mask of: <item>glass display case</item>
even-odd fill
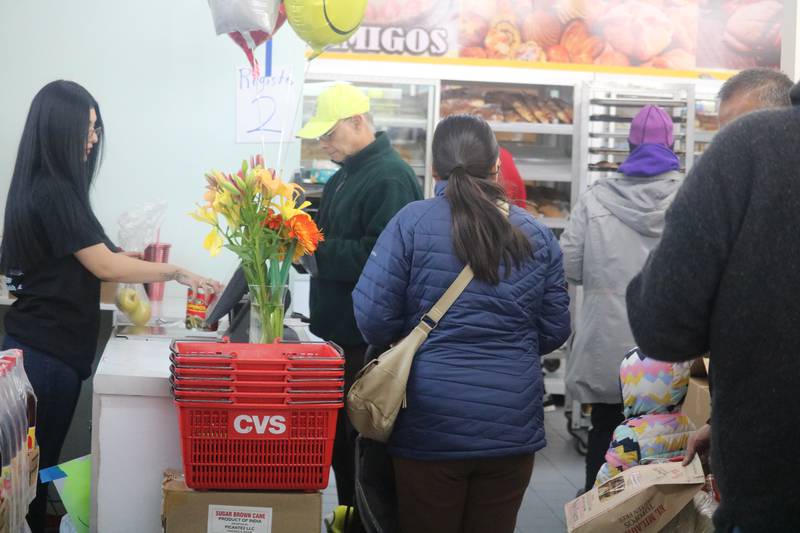
[[[500,144],[511,153],[525,185],[527,211],[542,219],[557,235],[564,229],[577,191],[573,185],[575,173],[572,156],[575,150],[574,115],[575,90],[573,86],[483,83],[456,81],[443,81],[440,109],[441,117],[463,113],[479,115],[490,123]]]
[[[422,82],[358,78],[316,77],[307,79],[303,91],[303,122],[309,120],[314,113],[317,95],[334,83],[343,81],[351,83],[365,91],[371,99],[371,113],[377,131],[383,131],[389,136],[393,146],[417,173],[424,191],[429,195],[432,190],[432,178],[430,168],[430,154],[431,134],[435,126],[437,84],[430,81]],[[327,180],[339,169],[338,165],[329,160],[317,141],[304,141],[301,145],[301,174],[296,179],[303,187],[309,200],[316,205]]]
[[[716,92],[697,91],[695,103],[695,158],[699,157],[708,147],[719,129],[718,104]]]

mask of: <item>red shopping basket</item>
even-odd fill
[[[248,393],[271,393],[286,394],[315,392],[320,393],[335,393],[344,394],[344,380],[338,380],[282,383],[278,382],[244,381],[232,380],[208,380],[179,378],[174,376],[169,379],[173,389],[177,391],[210,391]]]
[[[245,489],[318,490],[327,487],[332,456],[338,410],[343,404],[309,407],[249,405],[228,405],[188,404],[176,399],[179,415],[184,469],[187,486],[196,489]]]
[[[318,370],[305,368],[274,371],[244,370],[223,370],[212,368],[188,368],[172,364],[170,368],[171,374],[181,379],[204,380],[216,380],[270,382],[282,383],[343,380],[343,369],[332,369]]]
[[[191,400],[198,402],[223,403],[257,405],[269,405],[273,406],[284,405],[321,405],[342,404],[344,397],[343,390],[327,393],[315,391],[309,391],[291,390],[287,393],[246,393],[217,391],[201,391],[181,390],[173,387],[173,394],[176,399]]]
[[[225,370],[226,371],[250,370],[271,371],[287,371],[295,369],[343,370],[344,360],[343,355],[330,344],[246,344],[173,342],[171,360],[175,367]]]

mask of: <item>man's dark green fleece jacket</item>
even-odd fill
[[[324,233],[325,239],[316,252],[318,275],[311,280],[310,308],[311,312],[311,330],[315,335],[343,346],[354,346],[364,343],[355,321],[351,295],[377,239],[391,218],[408,203],[423,198],[415,173],[392,147],[386,134],[379,133],[374,142],[344,161],[342,167],[325,186],[317,219],[318,224]]]

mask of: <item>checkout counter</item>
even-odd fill
[[[166,299],[153,309],[156,322],[163,327],[133,335],[120,326],[115,327],[103,353],[93,379],[91,452],[92,456],[92,502],[90,522],[92,532],[136,533],[161,531],[161,485],[165,469],[182,469],[182,463],[177,413],[170,390],[170,344],[173,339],[217,338],[217,333],[189,331],[184,328],[185,298]],[[294,331],[301,341],[318,340],[309,333],[306,324],[297,319],[287,318],[285,325]],[[227,328],[221,322],[219,335]]]

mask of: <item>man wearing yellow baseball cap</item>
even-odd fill
[[[342,167],[325,185],[317,218],[317,222],[325,234],[325,241],[321,243],[313,258],[317,268],[312,271],[310,298],[311,331],[320,338],[334,342],[343,348],[345,355],[345,389],[349,389],[363,363],[367,346],[356,324],[351,295],[377,239],[391,218],[409,202],[423,198],[417,177],[411,168],[392,147],[386,133],[375,133],[370,114],[370,99],[364,92],[350,84],[336,83],[321,93],[317,100],[315,114],[297,135],[304,139],[316,139],[329,158]],[[339,416],[333,458],[339,505],[354,506],[355,472],[355,432],[346,416]]]

